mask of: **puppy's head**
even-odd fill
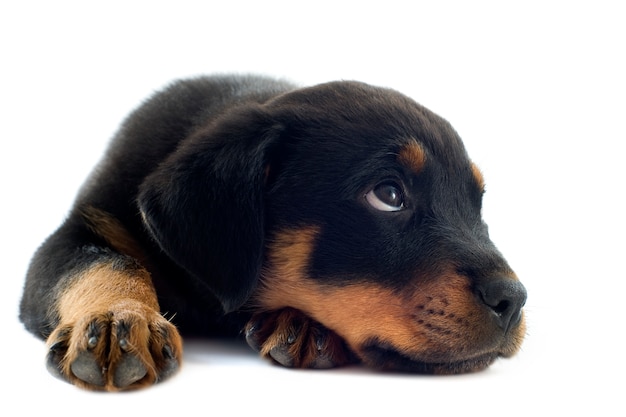
[[[525,330],[522,309],[527,293],[491,241],[480,213],[484,187],[482,175],[468,157],[459,137],[446,121],[397,92],[350,82],[340,82],[294,91],[265,104],[239,108],[200,132],[147,182],[140,199],[148,224],[166,252],[212,289],[229,312],[249,301],[266,310],[288,307],[299,309],[343,337],[352,350],[365,362],[379,368],[444,373],[483,369],[499,356],[510,356],[519,349]]]

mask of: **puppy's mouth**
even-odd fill
[[[501,356],[499,352],[492,352],[484,353],[465,359],[451,359],[448,361],[442,358],[438,358],[435,360],[425,360],[412,358],[400,352],[387,344],[372,340],[363,346],[359,351],[358,356],[371,367],[385,371],[408,373],[443,375],[447,375],[467,373],[480,371],[490,366],[497,358]]]

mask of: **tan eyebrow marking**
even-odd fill
[[[412,142],[401,149],[398,155],[398,159],[400,163],[406,166],[410,169],[416,173],[420,173],[425,165],[426,159],[426,155],[424,150],[421,145],[416,142]]]
[[[471,167],[472,173],[477,184],[481,190],[482,191],[484,191],[485,187],[485,183],[484,178],[482,173],[476,164],[472,162]]]

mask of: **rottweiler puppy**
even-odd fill
[[[83,388],[112,391],[145,387],[173,375],[182,362],[182,334],[242,337],[263,356],[284,366],[298,368],[328,368],[359,362],[381,370],[443,374],[476,371],[517,352],[526,333],[522,309],[527,292],[490,239],[480,211],[485,182],[450,123],[396,91],[354,82],[333,82],[303,89],[286,82],[255,76],[211,76],[178,81],[153,96],[130,115],[122,125],[104,157],[81,189],[67,218],[34,254],[27,276],[19,315],[27,329],[48,341],[47,367],[53,374]]]

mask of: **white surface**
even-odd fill
[[[0,395],[3,410],[20,410],[21,415],[156,415],[181,414],[214,415],[224,409],[230,415],[569,415],[625,415],[623,317],[625,280],[624,255],[624,125],[626,85],[624,12],[619,2],[524,2],[512,7],[509,2],[409,2],[332,1],[311,3],[259,1],[248,4],[235,1],[200,7],[191,2],[106,2],[96,7],[90,2],[3,2],[0,6],[0,88],[1,176],[0,255],[3,267],[1,299],[3,326],[0,353],[3,362]],[[28,260],[38,244],[61,223],[78,187],[124,116],[144,97],[173,78],[196,74],[228,71],[265,73],[308,84],[337,79],[355,79],[398,89],[452,121],[487,178],[487,191],[484,214],[493,238],[528,288],[528,337],[521,353],[511,360],[501,361],[485,372],[455,377],[387,376],[357,368],[332,371],[291,371],[272,366],[241,346],[205,341],[187,342],[183,371],[169,382],[136,394],[89,394],[49,377],[44,367],[45,346],[25,332],[17,320],[17,304]]]

